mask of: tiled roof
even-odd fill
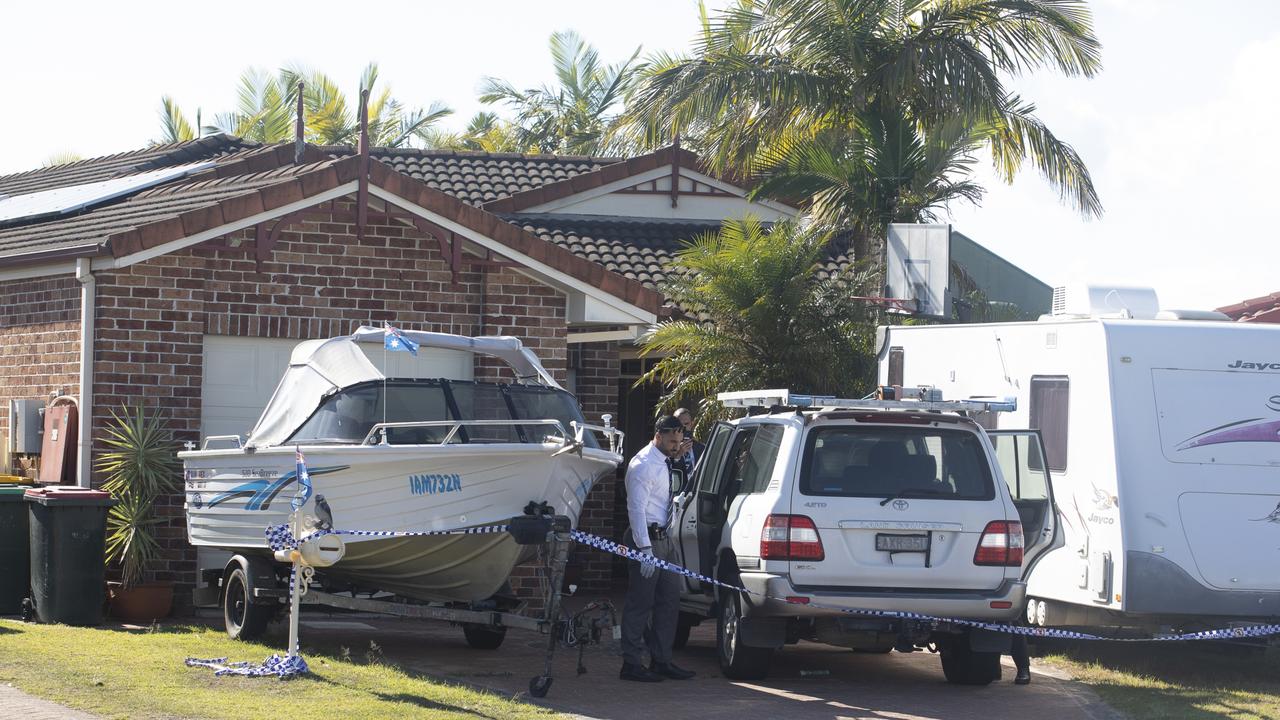
[[[68,186],[100,181],[119,176],[222,157],[260,146],[256,143],[225,135],[219,134],[192,141],[158,146],[8,175],[0,176],[0,195],[19,195]]]
[[[475,206],[584,174],[621,162],[619,158],[517,154],[387,148],[370,148],[370,155],[395,170]],[[346,146],[326,146],[318,149],[335,157],[353,155],[356,149]]]
[[[592,261],[652,288],[659,288],[675,255],[693,239],[718,230],[720,223],[704,221],[663,221],[640,218],[605,218],[585,216],[522,214],[501,216],[506,220],[535,235],[567,249],[579,256]],[[835,273],[848,271],[853,262],[853,253],[844,242],[833,242],[817,274],[825,279]]]
[[[1246,322],[1280,323],[1280,291],[1265,296],[1254,298],[1216,309],[1237,321]]]
[[[258,196],[258,189],[281,184],[288,179],[323,171],[338,161],[326,160],[322,162],[298,166],[290,164],[268,171],[219,176],[216,169],[178,182],[151,188],[126,199],[73,216],[29,225],[0,228],[0,258],[14,260],[25,255],[30,259],[94,255],[109,249],[115,256],[140,249],[131,238],[143,228],[154,228],[157,224],[168,227],[167,234],[174,236],[143,245],[148,247],[263,211],[268,203]],[[238,198],[237,206],[246,206],[241,214],[232,214],[221,201]],[[253,200],[246,204],[249,195]]]

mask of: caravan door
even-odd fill
[[[1035,559],[1053,544],[1056,532],[1056,506],[1053,499],[1048,467],[1039,430],[987,430],[995,450],[997,462],[1011,493],[1021,521],[1026,545],[1024,552],[1024,575]]]

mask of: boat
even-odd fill
[[[266,528],[291,522],[292,500],[299,495],[297,453],[302,454],[315,498],[301,509],[311,517],[312,528],[359,532],[341,535],[346,552],[322,573],[326,581],[425,601],[473,603],[495,595],[518,563],[528,559],[537,548],[517,544],[510,534],[474,532],[525,515],[565,515],[575,527],[590,487],[620,465],[621,433],[609,425],[587,425],[576,398],[557,384],[532,351],[512,337],[474,337],[363,326],[349,336],[304,341],[295,347],[284,375],[250,435],[207,437],[201,447],[178,453],[184,465],[185,506],[190,544],[271,558]],[[488,378],[502,362],[514,373],[511,382],[432,378],[432,361],[419,348],[464,351],[476,358],[477,372]],[[413,377],[386,377],[361,346],[374,341],[392,349],[413,348]],[[469,534],[416,535],[377,534],[472,530]]]

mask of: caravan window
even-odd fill
[[[1066,470],[1068,443],[1069,378],[1062,376],[1035,376],[1031,378],[1029,411],[1031,428],[1040,430],[1044,445],[1045,454],[1050,470],[1061,472]]]

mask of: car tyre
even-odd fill
[[[229,638],[246,641],[253,640],[263,635],[276,610],[275,606],[252,602],[252,585],[244,568],[237,565],[225,577],[223,598],[224,620],[225,628]]]
[[[1000,677],[1000,652],[992,652],[974,651],[971,647],[969,634],[963,634],[948,639],[940,645],[941,660],[944,674],[948,682],[954,684],[981,686],[987,685]]]
[[[728,678],[738,680],[760,680],[767,676],[773,649],[746,646],[742,641],[741,631],[744,620],[742,612],[742,598],[739,592],[724,592],[721,599],[717,623],[717,643],[719,663],[722,673]]]
[[[673,643],[673,649],[682,649],[686,647],[693,626],[697,624],[698,618],[689,613],[681,612],[678,617]]]

